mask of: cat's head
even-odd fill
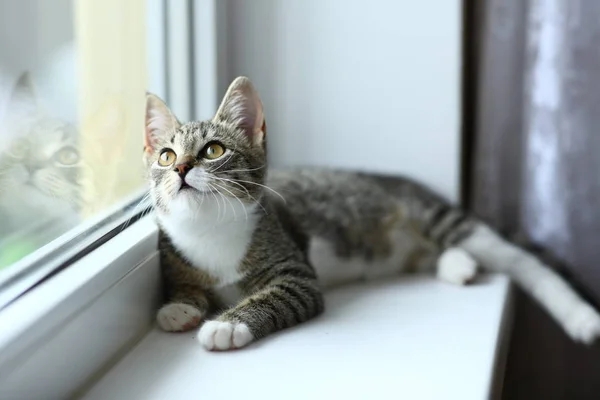
[[[249,79],[240,76],[230,86],[213,120],[182,124],[159,98],[149,93],[147,99],[144,156],[152,199],[159,215],[179,215],[186,218],[203,215],[242,216],[256,206],[263,194],[263,187],[266,171],[266,127],[261,100]]]
[[[0,191],[3,199],[16,199],[18,205],[7,205],[5,200],[0,202],[0,206],[24,209],[29,205],[36,209],[40,207],[56,208],[56,201],[75,206],[78,201],[80,192],[79,184],[81,161],[78,149],[78,131],[74,126],[46,114],[40,107],[29,75],[25,73],[19,79],[9,100],[2,126],[4,147],[0,153]]]

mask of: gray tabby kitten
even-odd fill
[[[199,342],[208,350],[225,350],[243,347],[251,342],[314,317],[325,310],[321,288],[353,280],[435,268],[440,279],[460,285],[473,281],[479,264],[491,270],[506,273],[541,303],[574,340],[591,344],[600,334],[600,316],[573,291],[566,282],[532,256],[502,239],[483,223],[452,206],[422,186],[406,179],[339,171],[306,169],[266,173],[266,128],[262,104],[249,79],[241,77],[233,82],[213,120],[181,124],[160,99],[148,94],[145,151],[144,158],[161,233],[160,250],[166,288],[166,303],[157,314],[158,324],[166,331],[182,331],[194,328],[204,320],[198,335]]]
[[[18,232],[33,231],[34,239],[42,225],[52,225],[48,238],[53,238],[78,222],[77,209],[80,203],[82,162],[77,147],[78,133],[75,127],[61,120],[51,117],[43,111],[38,103],[29,74],[24,73],[19,79],[9,100],[2,124],[2,140],[4,147],[0,152],[0,240],[4,237]],[[44,243],[49,239],[38,238]]]

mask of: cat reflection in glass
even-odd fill
[[[7,103],[2,122],[0,157],[0,251],[3,255],[0,259],[0,267],[15,261],[33,250],[45,244],[78,223],[78,211],[82,204],[82,162],[78,148],[78,131],[73,125],[49,115],[41,106],[28,73],[24,73],[18,80]]]

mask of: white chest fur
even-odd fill
[[[219,287],[227,286],[240,280],[239,266],[247,252],[258,218],[248,209],[248,219],[245,213],[237,213],[235,218],[224,215],[217,216],[216,214],[207,215],[187,213],[174,213],[167,215],[159,215],[159,219],[162,226],[166,231],[171,239],[173,244],[194,267],[205,271],[219,279]],[[191,214],[196,218],[190,218]]]

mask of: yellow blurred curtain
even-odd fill
[[[85,205],[82,215],[89,216],[110,206],[141,187],[143,180],[141,153],[146,88],[147,84],[146,41],[146,0],[75,0],[75,28],[78,57],[78,78],[78,100],[81,135],[81,150],[86,169],[84,188]]]

